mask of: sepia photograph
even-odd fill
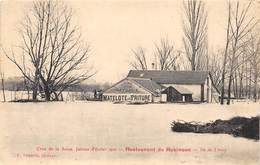
[[[55,165],[59,164],[72,165],[103,165],[110,164],[139,165],[143,164],[160,165],[174,164],[179,165],[260,165],[259,121],[260,114],[260,0],[0,0],[0,161],[0,165],[36,165],[40,164]]]

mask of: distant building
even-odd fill
[[[208,102],[217,101],[217,95],[216,97],[212,94],[217,92],[213,89],[210,73],[206,71],[169,71],[147,70],[130,70],[126,78],[118,82],[108,89],[104,91],[103,96],[103,100],[118,101],[141,102],[204,102]]]
[[[160,100],[160,93],[162,88],[160,85],[153,81],[149,79],[141,78],[134,78],[128,77],[124,79],[115,84],[111,87],[103,92],[103,99],[118,102],[122,101],[139,102],[154,102],[156,98]]]

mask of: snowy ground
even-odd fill
[[[230,106],[223,106],[215,104],[158,104],[136,105],[113,104],[106,102],[57,102],[55,103],[0,103],[1,142],[0,163],[5,165],[14,164],[30,163],[35,164],[59,164],[63,163],[74,164],[105,164],[109,161],[114,164],[225,164],[243,165],[254,164],[258,164],[259,156],[259,141],[250,140],[243,138],[235,138],[229,135],[225,135],[182,133],[173,133],[170,129],[170,125],[173,120],[180,119],[188,121],[200,121],[207,122],[217,119],[228,119],[234,116],[244,116],[248,117],[255,116],[260,114],[260,103],[237,103]],[[164,152],[130,152],[125,150],[125,147],[130,147],[164,149]],[[166,147],[175,148],[182,148],[191,149],[191,152],[165,152]],[[92,147],[103,148],[107,149],[112,148],[117,150],[109,151],[91,151]],[[91,150],[76,152],[75,149],[80,147]],[[72,148],[74,151],[61,151],[62,147],[67,148]],[[49,147],[53,147],[54,151],[43,151],[44,147],[48,150]],[[42,156],[46,154],[50,156],[47,158]],[[59,152],[54,149],[59,147]]]

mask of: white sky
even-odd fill
[[[74,21],[80,28],[85,41],[90,44],[92,51],[90,63],[92,63],[98,72],[93,78],[98,82],[104,82],[106,81],[113,82],[117,81],[125,76],[130,68],[129,63],[132,56],[131,49],[140,46],[145,47],[148,55],[153,57],[154,43],[159,41],[161,37],[168,37],[170,41],[174,44],[177,49],[182,49],[182,25],[181,21],[182,13],[182,0],[126,0],[122,1],[110,0],[99,0],[97,1],[84,0],[80,1],[67,1],[74,11]],[[32,2],[8,0],[3,0],[1,4],[0,12],[1,16],[1,40],[2,44],[5,48],[9,48],[13,45],[17,45],[19,40],[17,32],[17,25],[22,19],[24,14]],[[226,10],[227,1],[223,0],[209,0],[205,2],[208,10],[209,44],[210,49],[217,49],[222,46],[225,38],[225,32]],[[19,71],[9,62],[5,58],[1,60],[5,63],[2,67],[7,77],[19,75]]]

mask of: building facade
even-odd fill
[[[161,86],[149,79],[137,78],[130,78],[128,77],[124,79],[115,84],[111,87],[103,92],[103,100],[107,101],[120,102],[154,102],[159,99],[160,99],[160,96]]]
[[[117,83],[108,89],[104,91],[103,95],[103,99],[113,101],[148,102],[206,102],[210,102],[217,101],[217,96],[213,96],[213,93],[217,91],[213,88],[211,76],[209,72],[205,71],[169,71],[147,70],[130,70],[126,78]]]

